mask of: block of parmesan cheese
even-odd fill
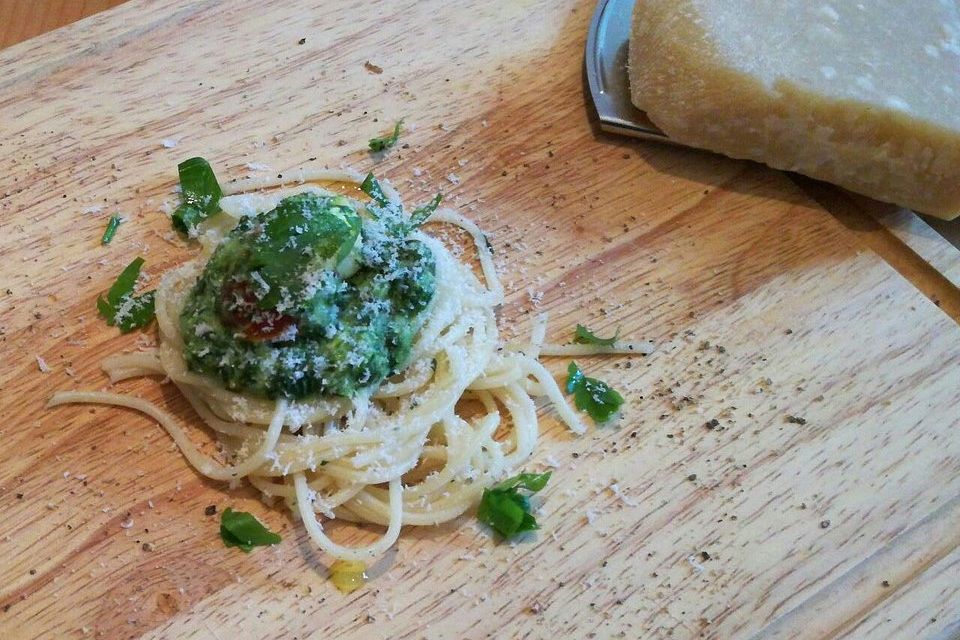
[[[956,0],[738,0],[636,0],[630,41],[629,72],[632,99],[669,137],[679,142],[813,176],[873,197],[950,220],[960,214],[960,12]]]

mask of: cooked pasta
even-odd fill
[[[576,434],[586,431],[581,416],[568,405],[552,375],[536,360],[539,354],[648,353],[653,346],[643,343],[599,348],[588,345],[544,345],[545,317],[538,321],[531,344],[515,346],[500,343],[495,312],[504,295],[486,240],[478,227],[450,209],[437,209],[428,221],[459,226],[473,238],[484,283],[439,240],[419,229],[409,236],[428,248],[435,264],[435,291],[411,347],[405,368],[351,398],[337,395],[271,398],[229,389],[215,376],[192,370],[187,362],[180,318],[188,298],[214,249],[239,219],[273,209],[281,199],[297,193],[331,194],[317,184],[335,181],[359,184],[361,176],[348,172],[301,173],[298,186],[268,181],[234,183],[220,202],[221,214],[204,223],[196,235],[206,249],[203,256],[165,274],[155,294],[160,346],[153,351],[111,356],[102,363],[112,383],[143,376],[164,376],[174,383],[220,442],[230,463],[225,464],[203,453],[173,416],[148,400],[113,392],[57,392],[50,406],[72,403],[112,404],[139,410],[161,424],[193,467],[208,478],[236,483],[245,478],[266,496],[278,497],[302,519],[310,536],[322,550],[339,559],[370,561],[395,543],[403,525],[433,525],[454,519],[478,503],[483,490],[529,459],[539,438],[535,396],[546,396],[561,419]],[[321,522],[335,518],[384,526],[387,530],[378,541],[366,547],[348,547],[332,541]],[[400,197],[385,183],[384,193],[395,202]]]

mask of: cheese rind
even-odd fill
[[[950,220],[960,213],[960,12],[952,0],[913,4],[895,0],[825,4],[803,0],[637,0],[631,32],[629,70],[632,99],[672,140],[822,179],[876,198]]]

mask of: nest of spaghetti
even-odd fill
[[[196,363],[197,333],[184,317],[212,260],[239,226],[308,194],[345,201],[343,196],[310,183],[270,192],[238,193],[220,199],[220,212],[194,233],[204,248],[202,256],[165,274],[155,294],[160,346],[155,350],[107,357],[103,365],[112,382],[143,376],[163,375],[175,384],[219,441],[226,461],[207,456],[172,415],[155,404],[129,395],[98,392],[62,392],[52,403],[91,402],[125,406],[149,414],[167,430],[191,465],[208,478],[236,483],[246,479],[267,497],[282,499],[301,519],[318,547],[340,559],[367,561],[383,553],[397,540],[402,525],[434,525],[452,520],[477,504],[483,491],[531,456],[539,433],[535,397],[546,396],[572,431],[583,432],[586,427],[566,403],[552,375],[536,360],[545,327],[536,328],[532,345],[522,348],[501,344],[494,311],[504,298],[486,239],[478,227],[452,210],[433,207],[424,215],[408,214],[388,184],[380,196],[398,215],[407,237],[430,253],[432,295],[423,308],[403,353],[403,364],[372,384],[357,387],[351,396],[317,392],[299,396],[259,388],[254,393],[229,383],[229,363],[205,368]],[[384,535],[370,546],[350,548],[332,541],[322,524],[330,518],[386,526]],[[459,226],[473,239],[479,268],[461,262],[448,246],[419,227],[426,222]],[[360,184],[359,175],[337,173],[312,176],[312,180]],[[359,200],[347,199],[346,206],[369,216],[384,213]]]

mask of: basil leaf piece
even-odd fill
[[[124,297],[131,295],[133,291],[138,277],[145,260],[141,257],[137,257],[122,271],[115,282],[108,291],[106,300],[112,307],[116,307]]]
[[[607,422],[616,414],[624,402],[623,397],[603,381],[585,376],[574,361],[568,367],[568,379],[566,385],[566,392],[574,395],[574,404],[578,409],[587,413],[598,423]]]
[[[416,229],[426,222],[439,205],[443,198],[442,193],[437,193],[431,201],[426,204],[416,208],[411,215],[409,225],[410,230]]]
[[[500,483],[495,485],[494,489],[503,491],[519,487],[523,488],[535,493],[544,488],[549,480],[552,472],[539,473],[541,474],[531,473],[521,473]]]
[[[181,204],[175,211],[171,217],[172,224],[177,231],[182,234],[188,236],[190,235],[190,230],[193,229],[203,221],[207,216],[203,212],[185,204]]]
[[[396,124],[392,133],[385,136],[373,138],[369,140],[368,145],[371,151],[378,152],[383,151],[392,147],[397,143],[400,134],[403,118],[396,123]]]
[[[278,544],[283,539],[277,534],[270,531],[265,527],[250,513],[234,511],[228,507],[221,513],[220,530],[220,535],[226,547],[237,547],[248,554],[255,546],[264,546]]]
[[[387,206],[389,202],[388,198],[383,194],[382,188],[379,182],[372,173],[368,173],[361,185],[361,190],[369,196],[374,202],[380,206]]]
[[[155,303],[153,290],[140,296],[133,296],[133,291],[138,277],[144,262],[143,258],[137,257],[123,270],[106,294],[106,298],[99,296],[97,302],[98,313],[106,320],[109,326],[116,326],[124,333],[149,324],[155,316]]]
[[[218,210],[218,204],[222,194],[222,190],[209,163],[201,157],[192,157],[178,164],[178,170],[180,181],[182,203],[173,214],[172,219],[173,226],[180,232],[186,235],[205,219]]]
[[[478,519],[488,525],[504,538],[510,538],[520,533],[540,528],[530,510],[529,496],[541,490],[548,482],[552,472],[547,472],[542,474],[522,473],[506,480],[484,491],[477,513]],[[527,490],[529,494],[521,493],[520,489]]]
[[[97,307],[98,313],[101,317],[105,318],[110,326],[114,326],[113,319],[114,307],[101,296],[98,296],[97,303]]]
[[[114,237],[118,228],[122,221],[121,217],[118,215],[113,215],[109,220],[106,228],[102,236],[101,241],[101,245],[108,245]]]
[[[137,328],[143,327],[149,324],[155,318],[155,291],[150,291],[139,296],[131,298],[132,303],[129,309],[124,309],[123,304],[118,311],[125,311],[125,313],[118,313],[115,317],[115,323],[122,333],[127,333]]]
[[[577,323],[574,340],[575,343],[590,344],[600,346],[613,346],[616,342],[619,336],[619,327],[611,338],[600,338],[593,333],[586,327]]]

